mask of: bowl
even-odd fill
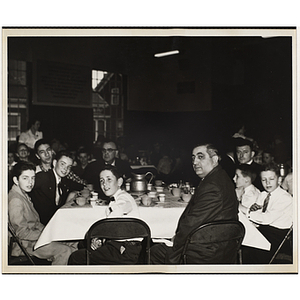
[[[189,202],[192,196],[192,195],[188,193],[188,194],[183,193],[181,197],[184,202]]]
[[[75,201],[77,204],[77,205],[82,206],[84,206],[85,205],[87,201],[85,197],[81,196],[80,196],[76,198]]]
[[[155,188],[158,193],[162,193],[164,189],[162,186],[156,186]]]

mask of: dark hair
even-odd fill
[[[249,146],[252,152],[253,150],[253,142],[247,139],[241,138],[237,138],[236,137],[235,142],[236,147]]]
[[[269,153],[273,158],[274,156],[274,154],[272,149],[270,148],[265,149],[263,150],[262,154],[267,153]]]
[[[46,144],[50,146],[50,143],[45,139],[40,139],[36,141],[34,145],[34,150],[37,155],[38,153],[38,148],[42,145]]]
[[[33,125],[37,122],[35,121],[39,121],[41,124],[41,122],[40,118],[34,117],[32,117],[28,122],[28,129],[30,129],[32,125]]]
[[[271,162],[267,164],[263,164],[260,173],[261,175],[261,172],[267,171],[271,171],[275,172],[275,173],[279,178],[280,174],[280,170],[278,165],[274,162]]]
[[[200,143],[196,144],[193,148],[194,150],[196,147],[200,147],[202,146],[206,147],[207,151],[207,152],[209,155],[211,159],[214,155],[216,155],[218,156],[218,160],[220,160],[219,150],[217,148],[214,144],[210,143]]]
[[[246,164],[243,164],[239,165],[236,169],[240,170],[242,175],[245,177],[250,177],[251,181],[251,183],[253,183],[257,176],[255,171],[251,165]]]
[[[20,178],[19,177],[22,173],[23,172],[27,170],[31,170],[35,171],[36,169],[35,165],[32,163],[23,161],[19,161],[13,168],[12,175],[14,177]]]
[[[109,165],[107,165],[103,167],[99,173],[99,177],[100,177],[100,173],[105,170],[111,171],[112,173],[117,179],[122,178],[122,175],[121,174],[115,166]]]
[[[72,155],[69,151],[65,150],[63,150],[59,151],[56,155],[55,158],[57,161],[63,156],[65,156],[71,159],[72,159],[72,161],[74,160]]]
[[[87,153],[85,154],[89,155],[89,150],[88,152],[87,148],[82,147],[80,148],[79,148],[77,152],[77,156],[79,156],[79,154],[83,153]]]
[[[29,147],[24,143],[20,143],[17,145],[16,152],[18,152],[20,147],[23,146],[24,146],[28,149],[26,150],[29,151]]]

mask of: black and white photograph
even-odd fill
[[[297,193],[295,182],[296,90],[296,27],[228,28],[175,27],[131,28],[15,28],[3,27],[3,120],[7,125],[3,132],[3,154],[7,160],[3,173],[3,230],[2,273],[134,273],[192,274],[197,273],[297,273]]]

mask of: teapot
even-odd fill
[[[150,172],[145,173],[147,174],[136,174],[132,173],[133,177],[131,183],[131,191],[134,192],[146,192],[147,190],[147,183],[146,176],[150,174],[151,176],[151,177],[149,181],[150,184],[153,178],[153,174]]]

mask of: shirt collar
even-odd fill
[[[55,171],[54,167],[53,169],[53,172],[55,176],[56,181],[57,185],[61,180],[61,176],[60,178]]]

